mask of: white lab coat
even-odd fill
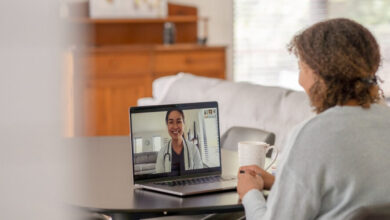
[[[187,140],[182,140],[187,143],[183,143],[183,149],[182,153],[184,153],[185,170],[187,170],[198,169],[203,168],[203,163],[198,148],[193,144]],[[156,165],[156,173],[172,172],[171,171],[172,149],[171,142],[170,140],[170,142],[162,147],[159,152],[157,156]],[[170,156],[166,155],[164,159],[164,156],[168,151]],[[187,153],[187,147],[188,145],[188,149],[189,153]],[[170,158],[171,160],[168,159]]]

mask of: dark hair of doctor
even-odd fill
[[[167,125],[168,123],[168,118],[170,113],[174,111],[176,111],[180,113],[182,117],[183,121],[183,124],[185,119],[183,111],[179,108],[172,108],[167,111],[165,119]]]

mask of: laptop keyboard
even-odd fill
[[[229,177],[213,176],[210,176],[206,177],[200,177],[188,179],[178,180],[166,181],[153,183],[157,185],[173,186],[177,186],[194,185],[209,183],[219,182],[228,181],[236,179],[235,177]]]

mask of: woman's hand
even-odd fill
[[[250,170],[246,170],[244,173],[240,173],[240,171],[239,170],[238,177],[237,191],[238,193],[241,200],[249,190],[255,189],[262,190],[264,185],[263,179],[258,175],[254,172]]]
[[[239,168],[239,170],[243,170],[245,171],[249,170],[257,174],[260,174],[264,182],[264,189],[270,190],[275,180],[275,178],[274,176],[263,169],[256,165],[251,165],[249,166],[243,166]]]

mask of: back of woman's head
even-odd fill
[[[356,101],[358,105],[367,108],[372,103],[378,102],[383,95],[377,83],[376,73],[379,67],[381,58],[379,47],[373,35],[363,26],[351,20],[341,18],[339,19],[333,19],[315,24],[294,37],[289,46],[289,51],[294,53],[298,58],[309,66],[314,71],[315,77],[315,83],[310,89],[309,96],[313,106],[318,113],[336,105],[343,105],[352,100]]]

